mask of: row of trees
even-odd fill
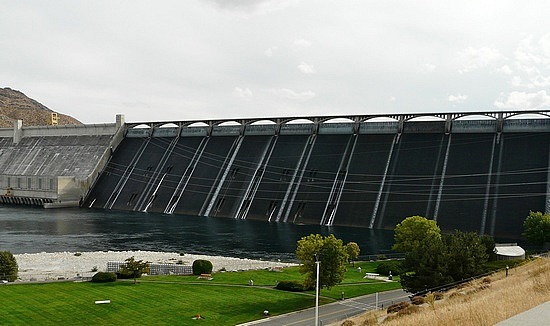
[[[395,243],[392,249],[407,252],[402,266],[405,273],[401,274],[401,283],[404,289],[409,292],[417,292],[447,284],[466,279],[483,273],[483,265],[487,260],[494,247],[494,241],[488,236],[481,237],[474,233],[467,233],[456,231],[452,234],[441,234],[440,230],[435,221],[419,216],[415,216],[407,218],[395,227]]]

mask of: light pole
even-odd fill
[[[314,257],[316,265],[316,288],[315,286],[316,292],[315,312],[315,326],[319,326],[319,278],[320,262],[319,258],[317,254],[315,254]]]

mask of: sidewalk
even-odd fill
[[[506,320],[499,322],[496,326],[531,326],[546,325],[550,324],[550,301],[549,301],[529,310],[514,316]]]

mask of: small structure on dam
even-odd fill
[[[335,225],[391,229],[406,216],[420,215],[433,219],[445,230],[457,229],[508,238],[520,238],[524,219],[531,210],[548,211],[550,124],[549,111],[477,112],[316,117],[304,117],[132,123],[125,125],[125,136],[85,200],[84,207],[173,214],[183,214],[305,224]]]
[[[109,124],[53,126],[33,126],[23,127],[21,120],[15,121],[13,129],[0,129],[0,203],[50,207],[78,207],[103,169],[111,155],[112,150],[117,147],[124,135],[124,116],[118,115],[115,123]]]

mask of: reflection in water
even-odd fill
[[[291,260],[294,256],[296,241],[302,237],[314,233],[325,235],[332,234],[346,242],[353,241],[359,244],[362,255],[388,252],[393,240],[391,231],[340,227],[328,227],[316,225],[297,225],[281,223],[270,223],[259,221],[189,216],[79,209],[67,209],[49,210],[29,208],[0,206],[0,250],[8,250],[14,253],[25,253],[69,251],[145,250],[179,252],[252,258]]]

